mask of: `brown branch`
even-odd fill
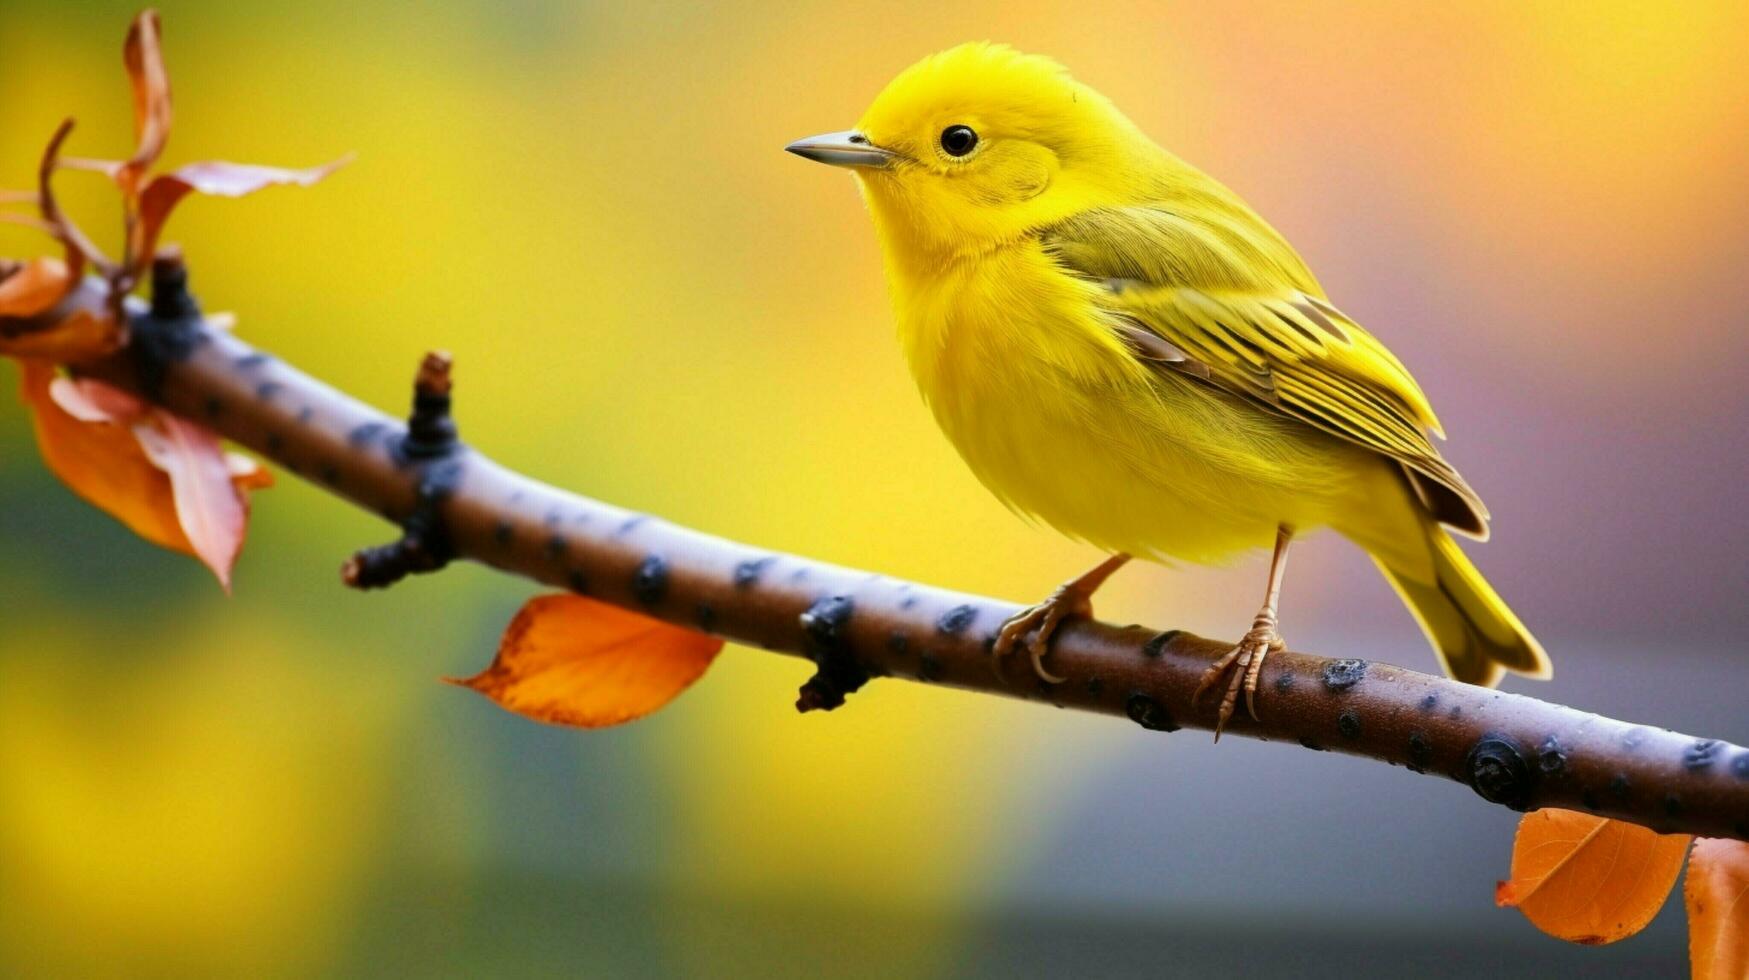
[[[515,473],[457,442],[448,415],[448,363],[424,368],[411,429],[191,316],[179,266],[160,265],[153,310],[183,314],[159,317],[135,303],[131,346],[117,354],[76,367],[201,422],[343,498],[375,512],[449,553],[766,650],[807,657],[819,667],[796,703],[801,710],[834,708],[871,677],[894,677],[1123,716],[1152,731],[1212,727],[1214,706],[1190,701],[1199,676],[1228,645],[1181,632],[1076,622],[1062,630],[1051,663],[1068,681],[1050,686],[1017,669],[1002,678],[991,667],[992,633],[1016,606],[737,544],[570,493]],[[1554,806],[1591,811],[1666,831],[1749,840],[1749,751],[1733,744],[1694,738],[1382,664],[1285,652],[1271,657],[1264,671],[1262,721],[1237,716],[1228,730],[1235,734],[1364,756],[1465,783],[1488,801],[1519,809]],[[100,310],[103,287],[90,283],[67,301]]]

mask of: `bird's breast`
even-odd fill
[[[1164,377],[1131,356],[1103,317],[1089,284],[1064,273],[1041,251],[1020,250],[941,268],[933,275],[893,282],[901,339],[911,371],[941,428],[981,482],[1010,507],[1107,550],[1211,562],[1269,542],[1281,520],[1316,523],[1295,485],[1316,485],[1289,462],[1307,457],[1291,428],[1276,425],[1255,409],[1190,380]]]

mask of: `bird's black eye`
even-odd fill
[[[971,152],[978,142],[978,134],[966,125],[953,125],[944,130],[940,137],[940,143],[944,151],[952,156],[961,157]]]

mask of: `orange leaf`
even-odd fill
[[[271,476],[247,457],[225,452],[214,434],[95,380],[58,377],[54,366],[32,359],[22,362],[21,394],[31,410],[40,451],[51,470],[78,494],[154,544],[202,559],[228,591],[230,572],[247,526],[248,491],[271,485]]]
[[[67,263],[57,258],[40,257],[26,263],[0,279],[0,317],[27,319],[49,311],[74,287],[76,276]]]
[[[146,457],[129,426],[112,422],[88,422],[74,416],[53,398],[52,389],[57,378],[54,367],[41,361],[23,361],[21,394],[31,410],[39,448],[48,467],[79,496],[111,515],[148,541],[175,551],[192,554],[192,548],[177,519],[170,479]]]
[[[700,677],[723,647],[720,639],[652,619],[574,594],[555,594],[536,597],[524,605],[505,632],[492,666],[472,678],[446,680],[482,693],[506,709],[538,721],[589,728],[604,727],[631,721],[661,708]]]
[[[1539,930],[1567,941],[1589,945],[1611,943],[1637,933],[1647,925],[1666,901],[1681,868],[1691,836],[1661,835],[1637,825],[1568,810],[1543,809],[1522,817],[1514,843],[1510,880],[1497,883],[1496,902],[1502,907],[1516,906]]]
[[[230,590],[231,572],[245,535],[248,515],[244,494],[234,485],[230,463],[218,437],[206,429],[166,412],[154,412],[150,419],[134,424],[133,433],[151,463],[168,475],[173,490],[175,510],[193,553],[214,572],[223,588]]]
[[[135,231],[138,240],[134,244],[133,254],[147,258],[153,253],[160,233],[171,212],[184,197],[192,192],[215,196],[240,197],[268,187],[281,185],[312,186],[349,161],[347,157],[320,166],[301,170],[217,161],[189,163],[171,172],[154,177],[141,192],[139,221]]]
[[[1696,841],[1687,869],[1684,890],[1690,928],[1690,954],[1693,980],[1738,980],[1749,975],[1749,843],[1733,840],[1704,838]]]
[[[121,166],[116,176],[126,194],[133,195],[140,179],[162,154],[170,133],[172,117],[170,84],[162,56],[159,19],[156,10],[147,10],[140,13],[133,22],[124,45],[124,60],[132,87],[136,144],[135,153]]]

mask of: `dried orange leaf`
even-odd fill
[[[0,280],[0,317],[27,319],[49,311],[71,291],[76,281],[76,273],[67,263],[58,258],[40,257],[25,263]]]
[[[57,377],[50,384],[50,394],[55,403],[70,415],[84,422],[130,423],[148,412],[148,404],[134,395],[92,379]]]
[[[1739,980],[1749,976],[1749,843],[1734,840],[1702,838],[1696,841],[1688,865],[1684,886],[1685,902],[1689,918],[1691,967],[1694,980]]]
[[[589,728],[610,726],[633,720],[659,709],[697,680],[723,647],[720,639],[638,615],[597,601],[568,593],[535,597],[520,610],[504,634],[492,666],[472,678],[445,680],[478,691],[508,710],[542,722]]]
[[[119,169],[116,175],[125,192],[132,194],[142,176],[162,154],[170,133],[172,116],[170,84],[162,56],[159,19],[156,11],[147,10],[137,15],[124,43],[124,60],[132,87],[136,144],[135,152]]]
[[[230,573],[246,529],[249,491],[272,485],[271,475],[249,458],[226,452],[212,433],[96,380],[60,378],[53,366],[40,360],[20,361],[23,373],[22,396],[32,413],[40,451],[51,470],[81,497],[113,516],[150,542],[203,560],[228,591]]]
[[[1674,884],[1691,838],[1686,835],[1661,835],[1637,825],[1568,810],[1542,809],[1522,817],[1514,843],[1510,880],[1497,883],[1496,902],[1501,907],[1516,907],[1541,931],[1568,941],[1588,945],[1606,944],[1631,936],[1645,927],[1664,904]]]
[[[271,186],[311,186],[348,162],[348,157],[316,167],[300,170],[216,161],[192,163],[153,178],[141,192],[139,217],[133,254],[144,257],[151,255],[164,225],[175,206],[190,193],[229,197],[240,197]]]
[[[222,586],[229,592],[232,569],[245,536],[248,514],[244,495],[234,483],[230,463],[218,437],[202,427],[165,412],[154,412],[150,418],[135,424],[132,431],[151,463],[168,475],[173,489],[176,514],[194,554],[213,571]]]
[[[119,348],[123,340],[123,334],[116,322],[106,315],[79,309],[51,325],[21,333],[11,333],[0,326],[0,354],[20,358],[30,358],[59,363],[69,363],[88,360],[108,354]]]
[[[79,496],[111,515],[148,541],[188,555],[194,553],[177,517],[170,478],[150,462],[128,425],[102,422],[85,422],[64,410],[50,392],[57,378],[54,367],[41,361],[23,361],[21,393],[32,414],[39,448],[48,467]]]

